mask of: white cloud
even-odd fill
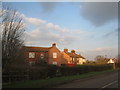
[[[43,31],[39,29],[41,28],[34,30],[30,32],[26,32],[27,37],[26,42],[34,41],[31,43],[35,44],[33,43],[37,41],[38,42],[55,42],[61,44],[68,44],[73,42],[74,41],[71,42],[71,40],[74,40],[75,42],[76,37],[67,35],[66,34],[65,32],[64,35],[60,33],[55,33],[48,30],[47,32],[47,30]]]
[[[51,29],[61,31],[61,27],[60,29],[59,25],[56,25],[52,23],[47,23],[46,27],[49,29]]]
[[[47,21],[35,18],[25,18],[28,23],[38,26],[42,24],[45,24],[46,22]]]
[[[24,15],[23,15],[26,21],[24,21],[28,23],[26,24],[32,24],[30,25],[34,27],[37,28],[31,31],[26,31],[26,44],[32,44],[33,42],[33,45],[36,44],[38,45],[42,43],[40,42],[47,42],[45,43],[52,42],[50,43],[55,42],[59,44],[70,44],[77,40],[80,40],[79,37],[83,38],[86,34],[87,36],[86,32],[85,32],[81,30],[70,30],[66,28],[63,28],[58,25],[54,24],[50,22],[48,22],[44,20],[36,18],[27,17]]]

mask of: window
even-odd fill
[[[74,57],[73,60],[74,62]]]
[[[30,65],[34,65],[36,63],[34,62],[29,62]]]
[[[43,59],[44,58],[44,54],[42,52],[41,54],[41,59]]]
[[[53,64],[56,65],[57,65],[57,62],[54,61]]]
[[[29,58],[35,58],[35,53],[34,52],[30,52],[29,54]]]
[[[72,57],[70,57],[70,60],[72,60]]]
[[[53,54],[53,58],[57,58],[57,53],[54,52]]]

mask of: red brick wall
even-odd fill
[[[61,53],[59,49],[54,46],[55,47],[52,47],[49,51],[49,64],[53,64],[53,61],[56,61],[58,66],[62,65],[61,64]],[[57,54],[57,58],[53,58],[53,52],[56,52]]]
[[[62,52],[62,64],[66,64],[70,63],[70,56],[68,55],[64,52]]]
[[[41,53],[43,53],[45,58],[44,60],[49,64],[53,64],[54,61],[56,61],[58,66],[60,66],[60,65],[65,63],[63,59],[62,58],[62,54],[58,48],[57,49],[56,45],[54,45],[49,49],[48,50],[48,51],[43,52],[41,51],[35,52],[35,58],[29,58],[29,52],[32,51],[28,49],[24,49],[25,51],[24,55],[25,53],[25,59],[30,62],[30,61],[35,62],[37,62],[39,59],[40,61]],[[53,58],[53,52],[57,53],[57,58]],[[32,49],[34,52],[33,48]],[[39,49],[38,48],[38,50],[39,50]]]
[[[48,61],[48,57],[49,59],[48,54],[49,56],[48,52],[32,52],[35,53],[35,58],[29,58],[29,51],[28,51],[26,52],[25,53],[25,59],[29,62],[36,62],[41,59],[41,53],[44,54],[44,58],[43,58],[47,63]]]

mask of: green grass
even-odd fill
[[[90,77],[96,75],[98,75],[109,72],[117,71],[117,69],[115,70],[109,70],[98,72],[92,72],[84,74],[71,76],[58,77],[46,79],[40,80],[32,80],[24,81],[16,82],[5,85],[3,85],[3,88],[39,88],[50,87],[61,84],[69,82],[75,80],[83,78]]]

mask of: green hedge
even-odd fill
[[[67,66],[60,67],[53,65],[37,66],[35,66],[27,68],[11,68],[6,72],[3,73],[3,81],[4,82],[10,82],[14,81],[29,80],[44,79],[55,77],[67,76],[74,75],[79,75],[84,73],[93,72],[107,70],[112,69],[112,65],[108,65],[108,64],[106,65],[79,65],[71,67],[65,67]],[[4,77],[4,76],[8,76],[6,77]]]
[[[101,71],[105,70],[112,69],[112,66],[110,65],[78,65],[80,66],[68,67],[60,67],[60,71],[62,75],[62,76],[66,76],[73,75],[86,73],[90,72]]]

